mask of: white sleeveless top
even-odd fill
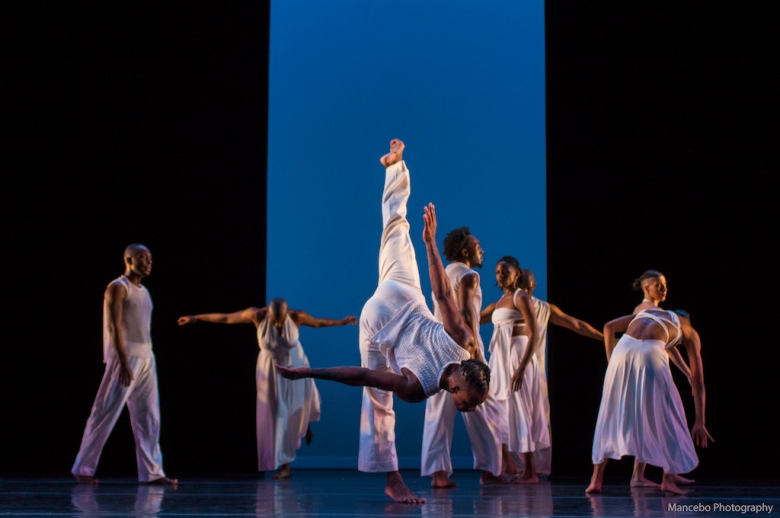
[[[671,311],[656,309],[651,310],[643,310],[636,314],[632,322],[639,318],[648,318],[660,324],[664,330],[666,335],[665,344],[665,349],[670,349],[680,343],[682,338],[682,333],[678,315]],[[670,341],[670,333],[667,324],[671,325],[676,331],[676,337]]]
[[[476,274],[478,278],[478,284],[473,296],[473,309],[475,321],[477,324],[477,332],[479,329],[480,315],[482,307],[482,293],[481,286],[479,282],[479,274],[462,263],[454,262],[448,265],[445,270],[452,286],[455,301],[459,306],[459,291],[460,283],[463,277],[470,274]],[[434,295],[433,299],[434,315],[437,320],[442,321],[439,305]],[[481,337],[478,332],[477,338],[483,359],[485,356],[484,346]]]
[[[425,305],[416,300],[411,300],[403,306],[393,318],[370,340],[376,344],[387,359],[387,366],[395,373],[402,374],[401,369],[406,368],[418,378],[427,398],[441,391],[440,380],[446,368],[453,364],[459,364],[463,361],[471,358],[470,354],[453,341],[446,332],[442,323],[437,321]]]
[[[298,327],[292,320],[288,314],[282,327],[281,332],[271,323],[268,314],[258,326],[257,331],[258,344],[261,350],[265,351],[272,355],[277,363],[287,367],[291,366],[291,360],[289,351],[299,345],[299,331]]]
[[[122,315],[121,330],[124,340],[124,347],[127,357],[144,358],[153,358],[151,334],[150,333],[151,317],[153,306],[149,292],[143,285],[137,286],[126,277],[122,275],[110,284],[118,284],[124,287],[127,294],[122,303]],[[108,303],[104,298],[103,323],[103,362],[118,359],[114,342],[113,324]]]

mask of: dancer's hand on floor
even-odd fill
[[[695,423],[691,431],[691,435],[694,443],[698,446],[705,448],[708,446],[708,440],[714,443],[715,441],[706,429],[704,425],[699,423]]]

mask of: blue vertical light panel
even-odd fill
[[[421,238],[423,205],[434,202],[439,216],[439,244],[449,229],[467,225],[480,240],[486,253],[481,275],[485,304],[500,298],[493,271],[498,258],[509,253],[537,274],[539,297],[546,297],[544,14],[543,1],[388,1],[342,0],[330,2],[284,0],[271,2],[268,169],[268,297],[285,297],[291,306],[321,318],[357,315],[376,287],[381,223],[380,201],[385,169],[378,163],[393,137],[406,142],[405,159],[413,177],[409,216],[426,294],[430,294],[425,251]],[[297,466],[357,466],[361,389],[318,381],[322,399],[322,421],[314,425],[315,442],[300,449]],[[301,330],[301,342],[313,366],[360,365],[357,327]],[[419,467],[425,404],[409,405],[396,400],[398,454],[402,467]],[[469,441],[458,417],[452,453],[456,467],[471,467]],[[489,343],[492,325],[482,327],[484,342]]]

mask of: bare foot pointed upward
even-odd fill
[[[393,139],[390,143],[390,152],[385,155],[381,157],[380,161],[385,168],[389,167],[394,164],[400,162],[402,159],[403,152],[405,147],[404,143],[398,139]]]

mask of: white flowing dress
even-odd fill
[[[491,389],[496,400],[505,404],[507,409],[507,421],[501,437],[511,453],[533,452],[550,446],[550,437],[544,402],[544,396],[541,388],[538,361],[534,354],[526,367],[521,389],[516,392],[512,390],[512,376],[519,366],[528,345],[528,337],[524,335],[512,337],[515,322],[523,320],[523,315],[519,310],[512,308],[498,308],[493,311],[492,319],[494,331],[489,348],[490,353],[489,366],[491,370]],[[513,299],[517,296],[519,290],[514,294]]]
[[[287,317],[281,331],[276,330],[267,316],[257,328],[258,343],[260,348],[256,369],[257,407],[256,419],[257,427],[258,471],[273,470],[284,464],[294,461],[298,449],[311,421],[318,421],[320,417],[320,397],[313,379],[289,380],[282,377],[276,371],[275,364],[290,367],[309,367],[309,362],[299,341],[299,330],[291,318]]]
[[[689,431],[681,399],[675,387],[669,367],[669,358],[665,350],[674,346],[680,341],[681,335],[678,316],[674,313],[662,310],[646,310],[637,314],[635,319],[648,318],[660,323],[666,332],[666,340],[640,340],[624,334],[616,346],[609,361],[604,383],[603,394],[594,437],[592,460],[595,465],[609,458],[618,459],[625,455],[634,456],[637,461],[660,467],[668,474],[688,473],[698,465],[698,459]],[[667,325],[675,329],[676,333],[672,339]]]

